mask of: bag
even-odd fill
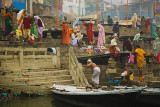
[[[117,52],[120,52],[120,48],[118,47],[115,48]]]
[[[129,55],[128,63],[134,64],[134,55],[132,54]]]
[[[115,52],[114,58],[118,58],[116,57],[120,56],[118,52]]]
[[[159,54],[157,56],[156,60],[157,64],[160,64],[160,51]]]

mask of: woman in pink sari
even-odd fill
[[[97,46],[101,48],[101,47],[104,48],[103,43],[105,43],[105,36],[104,27],[100,24],[98,24],[99,33],[98,37],[98,41]]]
[[[36,16],[34,16],[34,17],[36,21],[37,31],[40,38],[40,42],[42,42],[43,31],[44,27],[45,27],[43,22],[40,17]]]

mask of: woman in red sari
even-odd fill
[[[67,25],[72,23],[68,21],[66,16],[65,18],[64,16],[63,24],[62,22],[63,28],[62,32],[63,36],[63,44],[68,45],[66,44],[70,44],[70,34],[74,32],[73,31],[72,29],[68,27],[69,26]]]
[[[151,33],[151,29],[150,25],[151,27],[151,22],[149,18],[150,17],[148,17],[145,23],[145,27],[147,31],[145,32],[149,34]]]
[[[91,45],[93,42],[93,30],[92,29],[93,23],[91,23],[93,21],[90,21],[90,23],[84,23],[85,24],[83,25],[87,27],[87,31],[88,41]]]

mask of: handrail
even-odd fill
[[[0,55],[0,59],[4,59],[7,60],[12,59],[10,60],[18,59],[18,62],[15,63],[19,63],[19,66],[16,67],[16,69],[20,69],[20,70],[24,68],[25,66],[23,65],[28,64],[23,62],[26,60],[32,59],[33,61],[33,63],[29,65],[26,66],[30,67],[28,66],[32,67],[33,64],[37,65],[36,60],[39,59],[46,59],[44,60],[49,59],[51,61],[53,61],[53,66],[51,67],[54,67],[59,68],[60,66],[60,48],[58,47],[56,47],[56,55],[48,54],[47,53],[47,48],[24,48],[24,49],[20,46],[17,48],[1,48],[0,51],[1,53],[2,51],[3,55]],[[12,69],[10,68],[6,68],[9,66],[4,66],[4,69]],[[52,66],[49,64],[45,65],[48,66]],[[6,63],[5,60],[4,63]],[[47,62],[42,62],[45,63]],[[43,66],[42,64],[42,66],[41,69]],[[29,55],[28,53],[29,51]]]
[[[82,86],[87,86],[89,84],[82,70],[82,64],[79,63],[73,50],[73,47],[70,47],[69,50],[69,63],[70,61],[69,65],[69,69],[75,84],[75,85]]]

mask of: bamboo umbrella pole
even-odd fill
[[[97,1],[97,26],[98,24],[98,0]]]
[[[156,21],[156,0],[155,1],[155,8],[154,17]]]
[[[5,0],[4,1],[4,17],[5,15]]]
[[[58,0],[56,0],[56,4],[57,14],[57,24],[58,22]]]
[[[128,27],[128,0],[127,1],[127,29]]]

